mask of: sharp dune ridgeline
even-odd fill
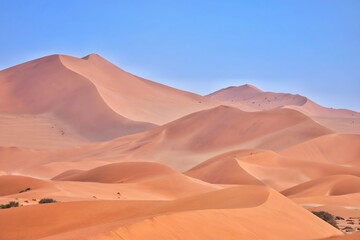
[[[360,204],[360,113],[349,110],[324,107],[305,97],[297,94],[267,92],[248,84],[225,88],[204,96],[160,84],[129,73],[95,53],[81,58],[64,55],[52,55],[20,64],[0,71],[0,226],[0,240],[51,240],[82,239],[95,240],[180,239],[209,240],[213,239],[296,240],[332,240],[360,239]],[[312,211],[330,213],[337,227],[315,215]]]

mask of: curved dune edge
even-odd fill
[[[336,196],[356,193],[360,193],[360,177],[355,176],[351,175],[334,175],[325,177],[309,181],[286,190],[282,191],[283,195],[293,198],[315,196]]]
[[[85,171],[75,172],[71,174],[67,173],[65,177],[63,173],[51,179],[54,179],[52,180],[71,181],[96,182],[101,183],[117,183],[134,182],[143,181],[154,178],[160,177],[164,177],[170,175],[180,174],[174,170],[161,164],[152,162],[125,162],[121,163],[115,163],[109,164]]]
[[[303,183],[313,180],[329,177],[335,175],[347,175],[356,177],[360,175],[360,168],[349,167],[338,164],[334,164],[326,162],[320,162],[315,159],[311,161],[286,157],[273,151],[257,149],[244,149],[225,153],[205,161],[184,173],[190,176],[207,182],[221,184],[253,184],[257,182],[261,182],[277,190],[282,191]],[[341,187],[342,191],[339,187],[337,192],[346,191],[346,187]]]
[[[91,81],[96,87],[102,97],[109,107],[119,114],[133,120],[149,122],[159,125],[169,122],[191,113],[219,105],[216,101],[211,100],[199,95],[173,88],[138,77],[123,70],[109,62],[97,54],[91,54],[83,58],[77,58],[65,55],[61,55],[61,60],[64,65],[72,71]]]
[[[208,160],[196,166],[185,173],[186,175],[202,180],[206,182],[217,184],[239,184],[243,185],[254,184],[262,184],[262,182],[242,168],[238,161],[234,158],[232,153],[227,153]]]

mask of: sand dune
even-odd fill
[[[26,155],[34,162],[23,164],[23,155],[11,157],[14,161],[3,163],[5,170],[14,171],[41,177],[52,177],[70,169],[79,169],[86,170],[112,162],[125,162],[138,161],[159,162],[180,171],[185,171],[208,159],[227,152],[242,149],[257,148],[274,150],[278,151],[313,138],[327,134],[332,132],[313,121],[308,117],[296,111],[287,109],[279,109],[261,112],[248,113],[232,107],[221,106],[194,113],[159,127],[130,136],[126,136],[101,144],[96,144],[68,150],[42,154],[40,161],[31,154]]]
[[[141,201],[106,201],[74,202],[29,206],[16,209],[5,210],[0,212],[0,224],[4,224],[3,220],[8,219],[7,231],[0,230],[3,239],[30,239],[29,235],[34,238],[49,237],[48,239],[75,239],[100,239],[141,239],[145,236],[160,239],[167,239],[174,235],[179,239],[187,239],[192,236],[196,239],[217,239],[223,232],[232,239],[238,239],[238,236],[247,237],[257,237],[254,239],[264,239],[266,233],[270,230],[276,239],[287,239],[292,236],[296,239],[307,239],[311,237],[320,238],[340,234],[340,232],[305,210],[299,207],[277,193],[261,186],[253,187],[239,187],[221,190],[171,202]],[[272,211],[280,211],[281,214],[275,215],[272,224],[260,220]],[[285,230],[280,223],[285,221],[291,225]],[[217,226],[211,235],[207,226]],[[44,218],[45,214],[53,218]],[[304,235],[303,228],[308,229]],[[36,222],[29,219],[40,219]],[[223,224],[215,224],[221,220]],[[262,229],[256,233],[254,229]],[[20,226],[23,231],[17,231]],[[100,227],[90,228],[95,225]],[[298,218],[293,218],[294,214]]]
[[[240,104],[246,106],[254,111],[265,110],[273,109],[289,105],[293,105],[300,106],[306,103],[307,98],[299,95],[287,94],[281,93],[265,92],[251,85],[247,84],[242,86],[234,87],[230,87],[223,89],[217,91],[208,95],[209,98],[224,102],[235,105]]]
[[[204,162],[200,164],[186,172],[186,175],[202,180],[206,182],[220,184],[238,184],[242,185],[261,184],[261,182],[243,169],[236,159],[232,154],[226,153]]]
[[[75,135],[80,135],[90,140],[95,141],[109,139],[119,136],[141,131],[153,127],[153,125],[148,123],[135,122],[121,116],[108,107],[99,94],[96,88],[89,80],[78,74],[70,70],[63,64],[59,55],[52,55],[9,68],[0,72],[0,112],[8,114],[30,114],[34,115],[43,114],[51,115],[55,118],[59,119],[75,131]],[[61,135],[69,135],[64,129],[59,129]]]
[[[207,110],[192,114],[161,127],[166,130],[164,140],[171,141],[176,141],[178,145],[184,142],[183,148],[199,151],[204,151],[210,149],[217,149],[239,144],[246,142],[298,125],[308,123],[313,124],[302,131],[306,131],[312,127],[316,127],[319,131],[313,130],[307,134],[328,134],[330,131],[313,122],[307,117],[295,111],[281,110],[275,110],[267,112],[250,113],[241,111],[231,107],[222,106]],[[155,131],[159,131],[157,128]],[[188,136],[191,136],[190,140]]]
[[[302,157],[300,158],[307,161],[315,161],[322,162],[335,163],[340,164],[344,166],[355,166],[359,167],[360,161],[360,135],[350,134],[332,134],[312,139],[308,141],[291,147],[281,152],[282,155],[294,158]]]
[[[91,54],[82,59],[63,55],[60,56],[61,61],[67,68],[89,80],[94,84],[104,100],[115,112],[132,120],[149,122],[157,124],[163,124],[174,120],[190,113],[211,107],[217,105],[217,103],[204,97],[191,93],[172,88],[164,85],[141,78],[124,71],[106,60],[97,54]]]
[[[4,176],[0,176],[0,196],[3,196],[15,194],[19,193],[22,190],[24,190],[30,187],[31,187],[32,190],[41,188],[50,187],[48,186],[52,185],[45,181],[28,177],[22,176],[2,175]]]
[[[238,87],[231,87],[219,90],[211,94],[207,95],[207,97],[224,103],[228,105],[234,106],[240,109],[248,111],[260,111],[279,108],[287,108],[296,110],[305,114],[306,115],[311,117],[319,123],[336,132],[343,133],[360,133],[360,113],[344,109],[339,109],[327,108],[320,105],[303,96],[296,94],[292,94],[268,92],[264,92],[251,85],[246,84]]]
[[[19,115],[6,115],[0,114],[0,130],[1,134],[0,139],[0,146],[5,147],[12,147],[14,146],[19,147],[41,149],[57,149],[70,148],[74,146],[80,146],[85,144],[89,141],[82,136],[73,128],[64,122],[57,118],[48,114],[34,115],[27,115],[23,114]]]
[[[86,171],[72,171],[72,174],[68,171],[53,178],[53,180],[60,181],[74,181],[85,182],[108,183],[122,183],[122,186],[118,189],[123,189],[124,184],[135,189],[140,189],[145,192],[153,192],[158,195],[162,195],[169,199],[186,196],[213,190],[221,187],[211,185],[184,175],[161,164],[148,162],[125,162],[123,163],[118,163],[110,164]]]
[[[282,192],[285,196],[294,197],[320,196],[333,196],[350,194],[355,193],[360,193],[360,177],[349,175],[333,175],[327,177],[316,179],[293,187]]]
[[[313,211],[326,211],[338,216],[347,217],[358,217],[360,213],[359,201],[360,203],[360,178],[352,175],[331,175],[333,176],[324,177],[309,181],[291,188],[283,191],[282,193],[297,203]],[[357,227],[357,224],[350,227]]]
[[[295,159],[283,156],[275,152],[267,150],[249,149],[244,150],[240,150],[227,153],[217,156],[202,163],[187,172],[188,175],[210,183],[227,184],[253,184],[260,181],[280,191],[305,182],[328,176],[342,174],[346,174],[354,176],[360,176],[360,168],[342,166],[337,164],[317,162],[316,160],[312,161],[302,160],[300,156]]]
[[[232,107],[221,106],[214,108],[194,113],[162,126],[149,131],[132,136],[118,139],[110,142],[105,146],[103,151],[109,154],[115,154],[119,156],[124,156],[126,161],[132,161],[132,159],[139,159],[149,161],[157,161],[168,165],[178,170],[187,170],[199,163],[209,158],[231,150],[255,147],[273,149],[282,149],[300,142],[332,132],[316,123],[301,113],[291,110],[284,109],[252,113],[244,112]],[[284,136],[289,136],[285,140]]]
[[[92,179],[82,179],[74,181],[37,179],[35,178],[12,175],[6,175],[0,176],[0,203],[6,203],[13,200],[18,201],[24,205],[38,204],[32,199],[52,198],[62,202],[91,200],[89,201],[100,200],[172,200],[217,190],[225,187],[207,183],[185,176],[159,164],[151,163],[121,163],[122,167],[111,166],[120,172],[105,172],[99,176],[90,175],[99,170],[93,171],[88,171],[87,177],[92,177]],[[104,166],[101,170],[109,170],[109,166]],[[116,179],[123,179],[123,181],[116,181]],[[110,177],[105,175],[105,173],[113,176]],[[92,180],[92,182],[84,182],[84,180],[88,181]],[[20,192],[25,189],[29,191]],[[80,178],[77,176],[72,178]],[[68,178],[71,177],[64,175]]]
[[[157,163],[143,162],[127,162],[123,163],[118,163],[110,164],[86,171],[76,172],[72,174],[65,176],[62,174],[53,178],[54,180],[71,181],[75,181],[96,182],[105,183],[134,182],[143,181],[155,177],[160,177],[168,175],[177,174],[177,172],[163,165]]]

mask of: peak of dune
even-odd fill
[[[233,101],[238,101],[241,99],[245,99],[260,93],[263,91],[254,86],[249,84],[244,84],[246,85],[236,86],[232,86],[225,88],[221,89],[217,91],[207,95],[207,97],[218,100],[223,101],[230,101],[235,102]]]
[[[81,58],[85,60],[97,58],[100,59],[105,59],[103,57],[96,53],[92,53],[87,55]]]
[[[249,84],[243,84],[245,85],[235,86],[229,86],[229,87],[218,90],[217,92],[222,91],[231,91],[229,90],[233,91],[235,90],[239,92],[244,91],[262,92],[263,92],[262,90],[253,85]]]
[[[262,90],[253,85],[249,84],[243,84],[245,85],[241,85],[236,88],[241,89],[252,89],[259,92],[262,92]]]
[[[265,92],[251,85],[247,84],[241,86],[222,89],[208,95],[206,96],[212,99],[223,102],[248,111],[259,111],[279,108],[287,106],[304,106],[308,102],[307,98],[298,94],[281,93],[269,92]]]

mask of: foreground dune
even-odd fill
[[[0,211],[0,224],[5,224],[5,218],[7,222],[7,229],[1,229],[0,233],[3,239],[28,239],[49,237],[45,239],[142,239],[146,238],[167,239],[174,236],[178,239],[217,239],[223,234],[230,239],[237,239],[241,237],[256,239],[268,239],[268,233],[272,232],[272,239],[300,239],[321,238],[342,233],[277,193],[262,186],[245,186],[221,190],[192,197],[169,202],[149,201],[100,201],[59,203],[44,205],[36,205]],[[264,221],[264,217],[276,210],[281,214],[273,216],[271,222]],[[287,222],[288,226],[284,229],[282,222]],[[209,232],[209,226],[214,226],[213,231]],[[97,224],[98,228],[90,228]],[[32,219],[39,219],[35,223]],[[48,219],[44,216],[53,216]]]

